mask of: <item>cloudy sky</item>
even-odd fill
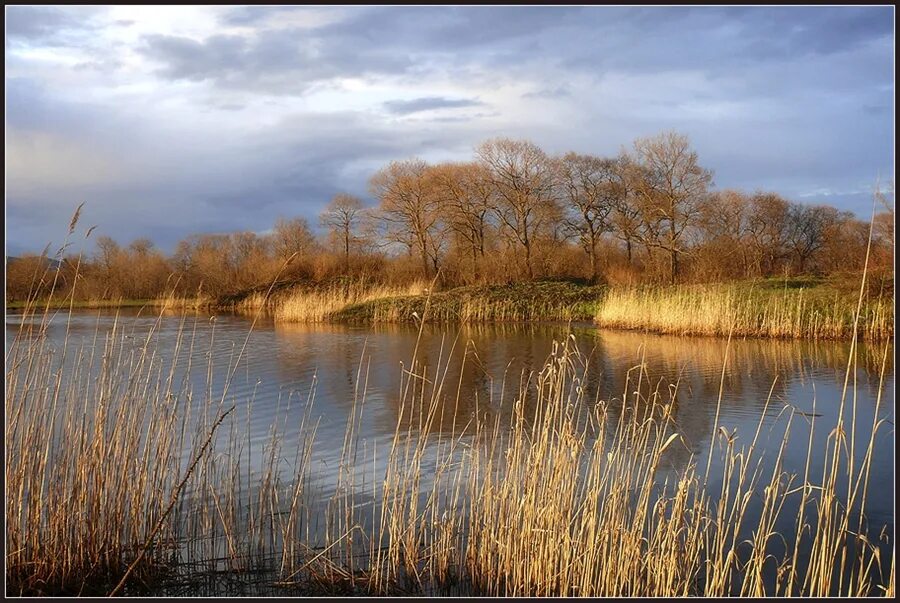
[[[717,188],[770,189],[802,202],[826,202],[869,218],[873,183],[894,178],[894,11],[893,7],[698,8],[518,7],[346,7],[342,8],[158,7],[6,7],[6,178],[7,252],[37,251],[62,238],[75,205],[85,200],[84,222],[122,242],[146,235],[168,252],[187,233],[269,229],[277,217],[305,216],[312,222],[334,192],[349,191],[370,200],[365,182],[386,161],[417,156],[430,161],[467,159],[478,142],[495,135],[532,139],[549,152],[616,153],[637,138],[672,128],[689,135],[704,165],[714,170]]]

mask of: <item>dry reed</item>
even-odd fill
[[[601,326],[643,330],[684,335],[727,335],[780,338],[847,339],[858,333],[865,339],[883,340],[892,338],[894,330],[893,299],[872,299],[863,306],[858,330],[854,330],[856,300],[837,295],[821,296],[804,289],[754,290],[751,286],[705,285],[668,288],[636,288],[611,290],[602,300],[594,321]]]
[[[380,299],[401,296],[418,295],[427,287],[421,283],[415,282],[407,286],[374,285],[363,281],[348,281],[329,286],[318,288],[297,287],[276,292],[267,299],[262,293],[253,293],[235,304],[234,309],[240,312],[254,312],[262,308],[278,322],[325,322],[334,314],[350,306]]]

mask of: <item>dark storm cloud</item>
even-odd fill
[[[480,101],[473,99],[455,99],[440,97],[421,97],[416,99],[406,100],[397,100],[385,102],[384,106],[387,111],[394,114],[403,115],[433,110],[442,109],[465,108],[479,106],[485,104]]]

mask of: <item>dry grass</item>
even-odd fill
[[[394,286],[373,284],[363,281],[346,281],[322,287],[297,287],[281,290],[267,297],[264,292],[253,293],[235,304],[233,309],[245,313],[253,313],[262,308],[278,322],[326,322],[336,313],[349,306],[391,297],[419,295],[428,287],[422,283],[415,282],[407,286]]]
[[[604,297],[595,318],[596,323],[605,327],[636,329],[683,335],[727,335],[780,338],[849,339],[857,332],[865,339],[883,340],[892,338],[894,332],[893,299],[872,299],[863,304],[858,331],[854,330],[857,299],[821,288],[778,288],[770,283],[757,286],[742,284],[732,285],[681,286],[673,288],[613,289]]]

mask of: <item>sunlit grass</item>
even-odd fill
[[[727,335],[780,338],[847,339],[858,333],[865,339],[882,340],[891,338],[894,332],[893,299],[869,299],[863,304],[858,329],[854,331],[857,300],[830,290],[795,288],[779,289],[740,283],[733,284],[684,286],[659,288],[612,289],[603,299],[595,317],[596,324],[606,327],[637,329],[685,335]]]

